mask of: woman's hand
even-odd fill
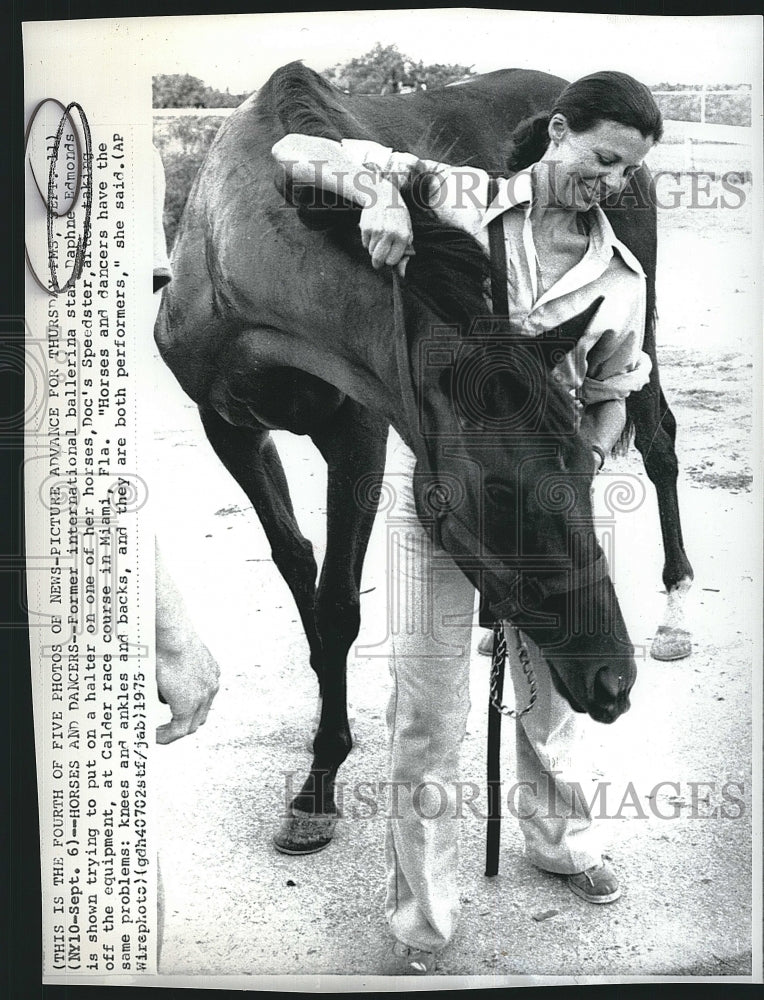
[[[167,744],[194,732],[204,723],[219,687],[220,670],[218,664],[196,632],[190,615],[178,588],[166,568],[158,544],[155,551],[156,569],[156,678],[158,691],[162,700],[169,706],[172,713],[171,721],[159,726],[156,731],[156,743]]]
[[[413,252],[413,233],[409,212],[396,188],[386,180],[376,184],[372,197],[362,211],[359,224],[363,244],[370,254],[372,266],[377,270],[386,265],[392,266],[399,265],[399,273],[403,275],[407,259]]]
[[[596,471],[600,471],[604,463],[605,457],[614,447],[618,441],[626,422],[625,399],[614,399],[588,405],[582,417],[579,432],[583,440],[593,449]]]

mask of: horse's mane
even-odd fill
[[[358,126],[358,121],[341,105],[341,92],[321,76],[298,61],[294,61],[278,69],[269,79],[260,94],[260,99],[268,102],[285,133],[296,132],[324,137],[339,141],[347,135],[347,126]]]
[[[486,313],[485,289],[489,271],[488,258],[479,243],[465,231],[442,222],[428,206],[425,192],[429,175],[423,172],[403,195],[411,216],[416,254],[407,264],[406,288],[425,302],[447,324],[457,325],[466,330],[475,317]],[[337,141],[350,136],[375,140],[373,133],[343,106],[342,93],[313,71],[298,62],[281,67],[268,82],[266,97],[283,131],[317,135]],[[277,181],[285,184],[284,194],[297,208],[302,222],[310,228],[325,230],[330,239],[354,260],[368,265],[368,254],[361,242],[358,226],[360,208],[314,188],[292,187],[282,175]]]
[[[477,320],[491,315],[485,297],[490,271],[489,259],[482,246],[467,232],[443,222],[427,204],[426,190],[430,175],[423,171],[402,194],[410,213],[416,254],[408,261],[404,289],[422,302],[447,325],[458,327],[461,336],[467,336]],[[298,61],[280,68],[271,78],[261,93],[285,135],[289,132],[317,135],[337,141],[350,136],[376,141],[372,131],[351,113],[343,103],[343,94],[320,76]],[[368,251],[362,245],[358,223],[360,208],[333,195],[305,186],[292,186],[280,171],[275,183],[284,185],[282,193],[297,208],[300,219],[308,228],[323,230],[331,241],[354,261],[369,267]],[[570,396],[550,378],[546,387],[545,429],[563,441],[570,439],[575,414]],[[527,396],[530,387],[522,383],[519,377],[508,373],[509,381],[516,379],[517,392]],[[384,272],[383,268],[382,280],[392,280]]]

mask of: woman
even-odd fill
[[[641,350],[645,319],[645,276],[635,256],[617,240],[598,202],[621,191],[662,133],[661,115],[648,89],[626,74],[602,71],[569,85],[550,112],[525,122],[515,130],[507,174],[489,204],[489,175],[475,168],[447,166],[361,140],[333,141],[312,136],[288,135],[273,147],[275,158],[290,166],[294,182],[320,185],[361,206],[360,229],[373,267],[394,266],[404,273],[408,257],[416,252],[409,213],[399,193],[422,170],[431,171],[428,202],[441,218],[468,231],[488,250],[488,224],[501,216],[506,250],[510,328],[517,335],[536,336],[583,312],[598,296],[604,299],[578,346],[554,369],[556,377],[581,403],[579,432],[590,445],[597,472],[620,436],[625,420],[625,397],[648,382],[650,360]],[[396,941],[391,972],[428,973],[435,969],[435,956],[452,937],[459,914],[457,793],[459,754],[469,708],[469,625],[474,611],[475,591],[445,553],[433,550],[415,516],[410,483],[414,455],[400,442],[392,442],[389,459],[410,476],[399,504],[410,517],[408,532],[397,531],[399,587],[413,610],[394,638],[392,663],[393,691],[387,715],[391,739],[391,781],[419,790],[419,795],[401,796],[385,833],[388,876],[386,915]],[[517,723],[517,811],[529,859],[538,867],[565,877],[573,892],[592,903],[611,903],[621,895],[617,878],[605,863],[573,763],[581,721],[555,689],[545,658],[529,638],[524,638],[538,681],[537,705]],[[528,698],[515,634],[508,637],[511,673],[519,704]],[[427,788],[439,793],[428,803]]]

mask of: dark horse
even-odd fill
[[[589,319],[586,315],[554,335],[514,345],[514,362],[494,366],[483,388],[479,419],[465,420],[456,399],[459,370],[489,362],[490,345],[470,328],[473,317],[484,314],[485,255],[470,236],[440,224],[412,201],[415,254],[396,299],[393,274],[372,271],[358,233],[358,211],[326,208],[316,191],[296,195],[281,179],[270,149],[288,131],[373,140],[427,158],[500,170],[506,137],[519,119],[551,105],[565,81],[535,72],[507,70],[439,91],[388,97],[347,97],[297,62],[279,69],[260,91],[237,109],[220,130],[190,193],[173,254],[174,279],[165,294],[155,333],[162,356],[199,410],[206,434],[216,452],[250,499],[268,536],[274,561],[289,586],[299,609],[322,699],[310,774],[292,805],[292,818],[276,840],[281,849],[307,853],[325,844],[335,814],[334,779],[351,746],[346,710],[346,656],[359,630],[359,582],[384,465],[387,425],[392,424],[417,457],[418,515],[481,591],[496,615],[521,623],[547,655],[558,688],[574,708],[609,723],[627,709],[637,666],[604,559],[594,536],[590,496],[593,460],[573,432],[572,403],[547,374],[555,356],[573,346]],[[674,424],[660,391],[655,362],[651,384],[629,401],[638,445],[659,493],[667,560],[664,578],[669,591],[692,574],[681,544],[675,489]],[[326,553],[318,585],[312,547],[299,531],[271,428],[309,435],[328,465]],[[649,277],[648,316],[653,314],[656,241],[655,211],[614,212],[616,231],[640,259]],[[458,361],[425,350],[433,330],[456,329]],[[642,170],[635,181],[645,202],[650,176]],[[655,361],[652,321],[645,342]],[[500,438],[483,430],[510,427]]]

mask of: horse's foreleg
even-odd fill
[[[664,551],[663,582],[668,596],[664,622],[658,627],[650,652],[654,658],[662,660],[680,659],[691,654],[691,637],[684,623],[684,601],[693,579],[693,571],[684,549],[677,493],[678,463],[675,449],[676,423],[659,386],[651,381],[642,391],[629,397],[627,404],[635,425],[635,444],[642,456],[647,474],[656,489]]]
[[[291,804],[292,816],[287,819],[275,839],[276,848],[293,853],[311,853],[329,844],[338,812],[335,796],[335,783],[338,771],[351,749],[352,742],[347,715],[346,669],[348,652],[360,629],[360,586],[363,563],[376,511],[378,493],[372,481],[380,483],[384,470],[387,424],[348,398],[329,424],[311,435],[327,463],[327,546],[316,600],[316,619],[321,640],[323,668],[319,724],[314,738],[311,770],[303,787]]]
[[[315,591],[317,568],[311,544],[301,533],[295,517],[284,472],[275,446],[268,431],[232,426],[211,409],[200,409],[203,426],[209,440],[222,462],[243,489],[258,515],[271,548],[272,558],[294,597],[310,649],[310,663],[321,684],[321,646],[315,622]]]

